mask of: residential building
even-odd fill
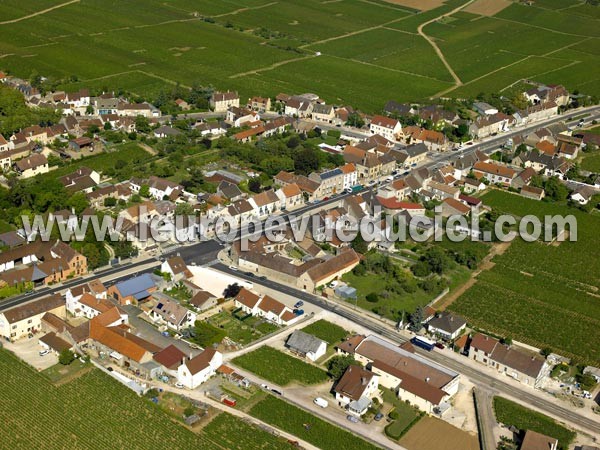
[[[449,198],[457,200],[460,194],[460,189],[456,187],[447,185],[448,184],[439,183],[434,181],[430,181],[427,185],[427,189],[433,194],[436,199],[443,200]]]
[[[196,314],[180,304],[173,299],[171,299],[164,295],[157,296],[157,302],[150,312],[150,318],[157,323],[166,325],[169,328],[178,331],[193,326],[196,320]]]
[[[296,321],[298,318],[289,307],[267,295],[258,295],[244,288],[242,289],[235,298],[234,303],[236,307],[241,308],[245,313],[260,317],[263,317],[267,320],[278,325],[286,326]]]
[[[266,112],[271,110],[271,98],[265,98],[256,96],[249,99],[247,104],[247,108],[255,111],[262,112]]]
[[[397,140],[397,136],[401,133],[402,129],[402,125],[398,120],[383,116],[377,115],[370,120],[369,128],[371,133],[380,135],[389,140],[394,142]]]
[[[163,372],[173,377],[177,377],[178,373],[178,368],[182,365],[186,358],[186,355],[179,349],[174,345],[172,344],[157,353],[153,354],[153,360],[162,366]]]
[[[227,92],[214,92],[211,97],[210,102],[210,106],[214,112],[225,112],[231,107],[240,107],[240,102],[239,95],[235,92],[229,91]]]
[[[500,112],[489,116],[481,116],[474,121],[469,128],[469,132],[471,135],[480,139],[500,132],[507,131],[510,125],[514,124],[515,120],[513,117]]]
[[[438,314],[427,322],[427,329],[428,333],[438,336],[445,340],[450,341],[455,339],[465,331],[467,322],[461,317],[446,311]]]
[[[42,325],[42,318],[47,313],[51,313],[62,318],[66,318],[65,302],[59,294],[42,297],[42,298],[3,310],[0,314],[0,336],[8,341],[13,342],[29,335],[33,335],[41,331]]]
[[[498,109],[484,102],[474,102],[473,105],[473,109],[477,112],[482,115],[493,115],[498,113]]]
[[[506,185],[510,185],[516,174],[515,170],[502,165],[479,161],[474,164],[473,171],[477,179],[484,178],[491,183],[497,183]]]
[[[542,382],[550,373],[550,367],[544,359],[536,355],[514,347],[503,344],[496,339],[480,333],[476,333],[472,338],[469,351],[470,358],[494,368],[498,371],[523,383],[533,387],[538,387]]]
[[[361,261],[358,255],[353,249],[348,249],[327,260],[323,260],[300,275],[297,281],[299,287],[309,292],[313,292],[317,287],[327,284],[352,270]]]
[[[526,430],[525,435],[521,444],[520,450],[558,450],[558,441],[556,438],[550,437],[534,431],[530,430]]]
[[[14,168],[17,173],[23,178],[29,178],[35,176],[39,174],[47,173],[49,171],[48,160],[42,153],[37,153],[27,157],[19,160],[14,163]]]
[[[593,187],[588,185],[585,185],[578,188],[570,195],[570,199],[582,205],[586,205],[591,199],[595,195],[596,195],[599,191]]]
[[[318,122],[332,123],[335,117],[335,110],[332,105],[320,104],[316,104],[313,108],[311,113],[312,119]]]
[[[179,282],[185,279],[188,279],[192,277],[192,274],[181,256],[174,256],[164,261],[161,265],[161,272],[167,273],[171,276],[171,280],[175,282]]]
[[[327,343],[324,341],[314,336],[297,329],[288,338],[286,342],[286,347],[291,351],[296,354],[306,358],[314,362],[326,353],[327,347]]]
[[[178,382],[182,383],[187,389],[195,389],[215,374],[217,369],[222,365],[223,359],[221,353],[212,348],[207,348],[201,353],[191,359],[187,359],[177,368],[177,376]]]
[[[297,184],[293,183],[285,186],[276,191],[276,193],[279,198],[281,202],[280,210],[284,210],[291,211],[302,206],[305,204],[301,189]]]
[[[357,365],[350,365],[336,384],[334,388],[335,398],[339,406],[345,407],[350,414],[360,417],[368,410],[372,403],[371,399],[377,393],[379,377],[378,375]]]
[[[379,384],[394,391],[401,400],[407,401],[428,413],[447,409],[449,400],[458,392],[460,375],[425,358],[409,350],[399,347],[374,335],[366,337],[362,336],[356,336],[345,341],[337,347],[338,353],[353,355],[356,360],[374,373],[379,376]]]

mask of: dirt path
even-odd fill
[[[434,40],[424,33],[423,28],[428,25],[437,21],[445,17],[452,15],[466,7],[476,0],[469,0],[468,2],[448,12],[421,24],[417,30],[420,35],[431,45],[444,65],[455,81],[455,88],[460,86],[463,84],[461,80],[457,75],[446,59],[445,56],[441,50],[437,45]]]
[[[0,22],[0,25],[10,24],[19,22],[39,15],[45,14],[52,11],[69,5],[75,3],[77,3],[81,0],[72,0],[37,12],[19,18]]]
[[[226,13],[211,16],[211,17],[216,18],[218,18],[230,15],[236,15],[242,12],[259,9],[265,8],[271,6],[272,6],[278,3],[277,1],[269,3],[266,4],[253,7],[245,7]]]
[[[482,271],[489,270],[494,267],[495,264],[492,260],[494,256],[503,254],[509,247],[511,243],[509,242],[501,242],[503,243],[494,244],[488,254],[482,261],[478,269],[474,271],[468,281],[458,288],[442,298],[432,306],[436,310],[444,310],[449,306],[468,289],[475,284],[476,278]]]
[[[272,65],[257,69],[231,75],[228,78],[232,79],[246,76],[255,74],[266,71],[269,71],[281,66],[285,65],[289,63],[310,59],[316,57],[316,55],[306,55],[301,57],[300,57],[278,62],[273,64]]]

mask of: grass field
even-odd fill
[[[400,400],[391,390],[382,388],[384,402],[389,403],[393,405],[393,410],[398,413],[398,418],[385,427],[385,431],[388,436],[394,439],[399,439],[406,431],[409,426],[413,426],[416,424],[416,420],[419,416],[419,411],[405,402]]]
[[[336,344],[344,339],[349,334],[346,330],[339,326],[325,320],[321,319],[303,328],[302,331],[315,336],[318,338],[323,340],[331,346]]]
[[[260,377],[282,386],[295,381],[305,385],[309,385],[322,383],[328,379],[327,375],[325,371],[302,361],[299,359],[286,354],[267,346],[263,346],[253,352],[247,353],[234,359],[231,363],[254,373]]]
[[[352,434],[318,418],[307,412],[272,396],[270,396],[252,407],[250,411],[251,415],[265,422],[287,431],[304,440],[324,450],[369,450],[379,448]]]
[[[545,215],[573,215],[577,220],[577,242],[563,242],[558,245],[549,245],[543,242],[527,243],[518,239],[514,241],[505,253],[492,259],[495,265],[491,270],[482,272],[477,278],[477,282],[451,305],[450,309],[466,317],[471,324],[498,334],[508,336],[541,348],[548,345],[560,353],[591,363],[597,363],[600,359],[600,305],[598,293],[600,286],[600,261],[596,255],[600,242],[597,231],[600,226],[600,218],[578,210],[544,202],[538,202],[500,191],[492,191],[483,197],[484,203],[500,211],[510,213],[520,217],[531,214],[541,217]],[[560,325],[549,327],[550,323]]]
[[[233,341],[241,345],[245,345],[277,330],[277,326],[268,322],[263,322],[259,317],[251,317],[243,321],[243,322],[233,317],[229,311],[224,311],[212,316],[208,319],[208,323],[225,331],[226,335]]]
[[[566,450],[575,437],[575,433],[559,424],[551,418],[540,413],[530,410],[504,398],[500,397],[494,397],[493,406],[497,421],[508,426],[513,425],[522,430],[532,430],[555,438],[559,440],[559,449]]]
[[[597,173],[600,173],[600,152],[596,152],[596,153],[584,155],[580,165],[581,169]]]
[[[85,86],[97,89],[121,89],[152,98],[163,88],[178,83],[188,87],[195,83],[240,91],[242,98],[254,95],[275,95],[281,92],[316,92],[331,103],[348,103],[370,112],[379,111],[388,99],[416,101],[453,88],[453,79],[432,47],[417,31],[420,25],[465,4],[467,0],[449,0],[437,8],[419,12],[391,2],[351,0],[324,2],[317,0],[229,0],[222,2],[182,0],[132,0],[126,1],[83,0],[16,23],[0,25],[3,37],[0,43],[1,68],[27,79],[34,71],[64,81],[76,75],[77,82],[65,81],[62,87],[70,90]],[[531,78],[550,83],[562,83],[570,88],[593,94],[600,94],[599,66],[600,8],[571,1],[566,8],[558,2],[549,1],[532,7],[513,4],[491,18],[460,12],[423,28],[435,41],[464,84],[452,93],[459,96],[500,90],[523,78]],[[58,0],[16,2],[11,0],[0,5],[0,17],[10,19],[24,16],[57,4]]]

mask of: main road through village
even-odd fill
[[[179,254],[188,264],[203,265],[211,264],[213,268],[296,297],[354,322],[396,343],[406,342],[406,338],[387,325],[342,306],[289,286],[267,280],[251,277],[239,271],[235,271],[218,262],[217,255],[224,246],[214,240],[177,247],[161,256],[165,258]],[[574,411],[567,409],[540,396],[527,387],[514,386],[482,371],[477,370],[439,352],[425,352],[418,349],[424,356],[469,378],[477,387],[516,398],[553,416],[578,425],[581,430],[590,432],[600,436],[600,423]],[[22,295],[0,303],[0,311],[34,300],[46,295],[64,291],[95,279],[111,280],[106,284],[111,284],[134,275],[153,271],[161,262],[155,257],[148,257],[119,265],[54,287],[45,287],[27,295]],[[471,146],[466,150],[442,154],[423,166],[438,167],[465,154],[479,150],[489,153],[493,152],[506,142],[509,138],[535,130],[547,125],[561,121],[570,122],[586,113],[586,123],[600,116],[600,106],[595,106],[570,112],[548,120],[512,130]],[[332,199],[294,211],[295,215],[305,214],[330,204],[334,204],[349,194],[344,194]]]

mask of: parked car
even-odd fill
[[[170,335],[168,331],[164,331],[160,333],[162,334],[161,335],[165,337],[169,337]]]
[[[300,309],[296,309],[292,312],[297,316],[300,316],[304,314],[304,310]]]
[[[375,415],[374,420],[376,421],[380,421],[384,416],[381,412],[379,412]]]
[[[352,194],[353,191],[352,188],[346,188],[345,191],[346,193],[351,194]]]
[[[280,391],[275,389],[271,389],[271,393],[272,392],[277,395],[282,396],[283,396],[283,393]]]
[[[330,281],[329,286],[331,288],[335,288],[339,283],[339,281],[335,280],[331,282]]]
[[[44,350],[39,351],[39,356],[44,356],[50,353],[50,351],[46,349]]]
[[[436,348],[441,349],[445,349],[445,345],[443,343],[437,342],[434,344]]]
[[[107,367],[107,371],[112,372],[115,370],[111,367]]]
[[[327,408],[328,406],[328,402],[324,399],[320,397],[318,397],[313,400],[313,403],[322,408]]]
[[[233,271],[237,271],[238,270],[236,266],[231,265],[230,264],[229,269]]]
[[[303,306],[304,304],[304,302],[303,301],[299,301],[294,304],[294,308],[297,309]]]
[[[175,385],[176,388],[183,389],[184,387],[184,385],[180,382],[176,382]]]
[[[264,389],[269,390],[269,389],[268,385],[264,384],[259,385]]]
[[[354,416],[351,415],[347,415],[347,420],[348,420],[353,423],[358,423],[359,421],[359,419]]]

